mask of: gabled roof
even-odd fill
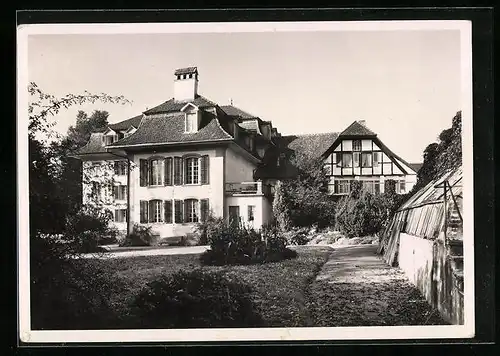
[[[102,141],[103,133],[101,132],[96,132],[91,134],[90,138],[86,145],[75,151],[76,156],[77,155],[91,154],[100,153],[105,153],[106,151]]]
[[[255,118],[257,117],[236,107],[231,105],[224,105],[220,107],[222,108],[222,109],[227,115],[239,117],[245,119],[250,119]]]
[[[116,131],[120,131],[127,130],[132,126],[136,128],[138,127],[141,121],[143,115],[139,115],[132,118],[113,124],[107,126]]]
[[[217,118],[209,113],[204,113],[203,117],[201,121],[202,126],[200,130],[194,133],[185,133],[185,118],[183,114],[164,115],[160,117],[144,117],[138,129],[132,134],[108,146],[109,148],[159,144],[167,144],[193,142],[199,142],[223,140],[231,140],[232,136],[227,133],[221,126]]]
[[[282,144],[286,142],[286,146],[296,152],[296,153],[312,159],[317,158],[324,154],[336,140],[338,137],[338,133],[334,132],[328,133],[323,133],[299,135],[294,135],[284,136],[279,139]]]
[[[174,73],[174,75],[178,75],[189,74],[197,73],[197,67],[185,67],[187,68],[183,68],[177,69]]]
[[[418,172],[422,166],[424,164],[422,163],[408,163],[409,167],[413,169],[414,171],[418,173]]]
[[[375,133],[368,128],[362,123],[358,121],[355,121],[350,125],[343,131],[339,134],[339,137],[346,136],[369,136],[373,137],[378,135]]]
[[[214,107],[218,105],[202,96],[197,95],[195,99],[190,101],[177,101],[173,98],[167,101],[144,112],[147,115],[152,114],[174,112],[179,112],[187,103],[191,103],[200,108]]]

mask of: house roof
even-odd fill
[[[96,132],[91,134],[90,138],[86,145],[75,151],[76,156],[77,155],[92,154],[99,153],[105,153],[106,151],[105,147],[103,145],[102,141],[103,133],[101,132]]]
[[[164,115],[160,117],[144,117],[138,129],[132,134],[108,146],[109,148],[133,146],[145,144],[163,144],[174,143],[201,142],[215,140],[229,140],[233,137],[227,133],[221,126],[217,118],[209,113],[204,112],[201,122],[201,127],[196,133],[185,133],[185,118],[183,114]]]
[[[326,152],[335,141],[338,138],[339,134],[335,132],[331,132],[327,133],[308,134],[300,135],[294,135],[284,136],[279,139],[282,144],[286,144],[286,146],[294,151],[298,154],[304,155],[306,157],[313,158],[317,158]]]
[[[116,131],[128,130],[132,125],[136,128],[138,127],[142,119],[143,115],[139,115],[134,117],[117,123],[107,125],[110,126],[108,127]]]
[[[154,107],[146,111],[143,113],[147,115],[152,114],[173,112],[178,112],[188,103],[193,104],[200,108],[215,107],[217,104],[200,95],[197,95],[194,100],[186,101],[177,101],[173,98],[170,99],[161,104]]]
[[[179,75],[188,74],[197,73],[197,67],[185,67],[187,68],[182,68],[175,70],[174,75]]]
[[[413,169],[414,171],[418,173],[418,172],[422,166],[424,164],[422,163],[408,163],[409,167]]]
[[[261,134],[259,123],[257,119],[253,119],[255,120],[245,120],[237,124],[241,127],[247,130]]]
[[[377,136],[376,134],[367,127],[362,122],[358,121],[354,121],[354,122],[338,135],[339,136]]]
[[[222,109],[227,115],[240,117],[244,119],[248,119],[255,118],[257,117],[236,107],[231,105],[224,105],[220,107],[222,108]]]

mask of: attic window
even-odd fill
[[[192,133],[197,131],[198,130],[197,113],[198,112],[187,112],[185,118],[185,132],[188,133]]]
[[[192,73],[190,73],[189,76],[189,78],[192,78]]]
[[[186,74],[184,74],[183,77],[183,79],[186,79]]]
[[[180,80],[181,79],[181,75],[177,75],[177,80]]]

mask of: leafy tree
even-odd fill
[[[28,106],[29,117],[28,136],[29,142],[29,163],[30,238],[31,316],[33,329],[58,329],[91,328],[110,316],[106,312],[110,310],[108,303],[108,295],[114,285],[99,267],[83,259],[74,259],[78,253],[68,244],[63,244],[54,234],[69,230],[65,224],[69,216],[66,201],[67,197],[61,196],[59,188],[63,160],[56,144],[49,144],[48,139],[54,135],[49,117],[57,113],[62,109],[87,102],[101,102],[124,103],[129,102],[121,96],[112,96],[105,94],[93,94],[86,92],[82,94],[69,94],[61,98],[45,93],[33,82],[27,87],[32,100]],[[82,215],[78,226],[88,224],[89,220]]]

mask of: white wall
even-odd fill
[[[228,183],[253,182],[253,172],[256,167],[256,164],[250,162],[239,154],[235,152],[230,148],[226,150],[225,163],[226,167],[225,172],[225,181]]]
[[[224,169],[224,158],[223,149],[215,149],[195,150],[187,150],[171,152],[156,152],[154,156],[166,157],[180,156],[191,153],[209,156],[209,184],[205,185],[187,185],[177,186],[141,187],[140,184],[139,160],[151,157],[152,153],[135,154],[132,158],[135,167],[131,172],[131,184],[130,209],[131,227],[135,223],[140,223],[140,201],[156,199],[165,200],[172,200],[176,199],[181,200],[192,198],[197,199],[209,199],[209,207],[216,216],[222,216],[224,209],[224,185],[222,173]],[[153,223],[149,224],[144,224],[153,226],[153,231],[160,234],[160,237],[182,236],[193,231],[196,224],[192,223]]]
[[[241,220],[245,225],[250,224],[253,228],[258,229],[262,227],[262,225],[270,221],[271,217],[270,204],[269,200],[263,196],[228,196],[226,203],[226,216],[230,215],[229,214],[229,206],[239,206]],[[255,212],[254,221],[252,225],[248,220],[248,208],[249,204],[255,206]]]
[[[189,79],[182,79],[174,81],[174,96],[175,100],[193,100],[197,93],[198,81],[193,78]]]

